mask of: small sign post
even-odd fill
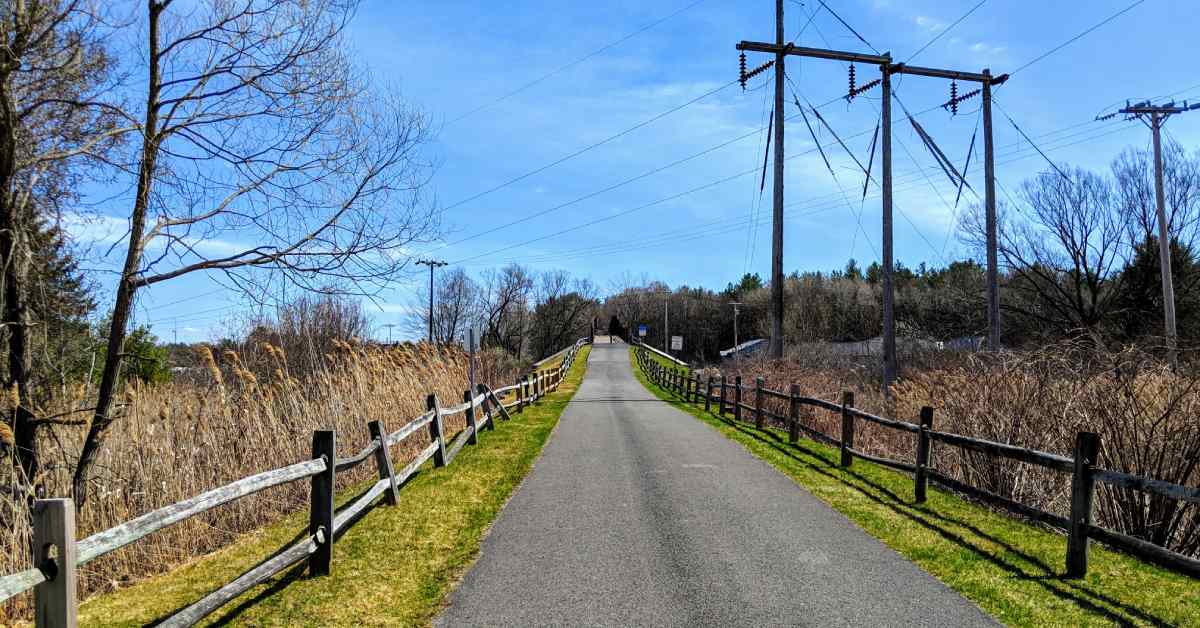
[[[683,348],[683,336],[671,336],[671,351],[681,351]]]
[[[643,337],[644,338],[647,334],[648,330],[646,324],[640,324],[638,329],[638,333],[639,337]]]

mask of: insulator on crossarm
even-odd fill
[[[958,109],[958,103],[959,101],[957,93],[957,84],[955,80],[952,80],[950,87],[950,107],[952,115],[957,115]]]
[[[848,72],[849,74],[849,79],[848,100],[852,100],[854,98],[856,91],[856,70],[854,64],[850,63]]]
[[[739,63],[739,81],[744,92],[745,91],[747,79],[746,66],[747,61],[745,52],[743,50],[740,54]]]

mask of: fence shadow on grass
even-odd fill
[[[965,549],[1016,579],[1034,582],[1053,595],[1120,625],[1129,625],[1138,622],[1156,626],[1173,626],[1171,622],[1077,583],[1036,556],[967,522],[933,511],[926,505],[919,505],[850,468],[841,468],[836,452],[826,455],[805,446],[804,442],[788,443],[785,436],[772,430],[758,430],[754,426],[696,408],[671,391],[658,387],[674,397],[668,403],[685,411],[695,410],[782,454],[805,468],[854,490],[873,502],[936,534],[947,541]],[[994,544],[1004,549],[1003,553],[995,553],[982,546],[984,542]],[[1036,572],[1031,573],[1019,564],[1014,564],[1008,554],[1034,568]],[[951,528],[965,529],[978,543]]]

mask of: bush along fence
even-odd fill
[[[311,575],[329,575],[334,541],[382,497],[390,505],[397,505],[399,488],[430,458],[436,468],[449,465],[466,444],[477,444],[480,429],[494,430],[497,415],[509,420],[509,409],[519,411],[559,387],[587,338],[534,365],[533,371],[515,384],[494,390],[474,380],[474,368],[461,404],[445,407],[433,393],[427,397],[427,411],[390,434],[379,419],[367,424],[373,442],[349,458],[337,458],[335,431],[314,431],[311,459],[254,475],[151,512],[76,542],[72,499],[38,499],[34,505],[34,568],[0,577],[0,602],[34,588],[36,627],[73,627],[77,625],[76,568],[162,529],[229,502],[275,486],[308,479],[310,483],[310,519],[306,537],[160,623],[164,627],[191,626],[256,585],[306,559]],[[335,475],[369,461],[375,461],[380,478],[369,490],[338,512],[334,508]],[[428,432],[430,443],[401,470],[395,471],[389,452],[392,447],[414,435]],[[443,417],[465,412],[466,428],[448,445],[443,429]],[[556,367],[540,368],[554,358],[562,358]]]
[[[639,365],[650,380],[689,403],[703,403],[706,412],[715,409],[721,418],[731,413],[736,421],[751,421],[761,430],[767,418],[786,425],[790,442],[795,443],[802,432],[814,440],[840,448],[840,466],[849,468],[856,457],[913,475],[915,502],[924,503],[929,481],[1064,531],[1067,537],[1065,575],[1080,578],[1087,573],[1089,541],[1093,539],[1139,558],[1196,578],[1200,578],[1200,561],[1137,538],[1093,524],[1093,503],[1097,482],[1132,490],[1151,492],[1181,501],[1200,503],[1200,489],[1099,468],[1100,435],[1089,432],[1077,432],[1073,458],[935,430],[933,407],[922,407],[918,424],[876,416],[855,408],[853,392],[843,392],[839,403],[803,396],[797,383],[787,392],[766,389],[762,378],[757,378],[753,386],[743,384],[740,376],[729,383],[723,375],[701,378],[700,374],[666,366],[652,358],[641,346],[634,350]],[[939,472],[930,465],[931,446],[934,442],[1048,468],[1072,476],[1069,519],[966,484]],[[854,448],[855,423],[861,420],[917,436],[913,462],[901,461],[870,455]],[[836,438],[804,424],[799,417],[801,406],[814,407],[841,415],[841,434]],[[787,403],[787,417],[763,408],[766,397]],[[748,394],[753,403],[743,401]]]

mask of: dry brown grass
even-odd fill
[[[284,353],[276,347],[261,346],[262,352],[279,364],[267,369],[257,360],[253,371],[233,352],[217,357],[205,348],[201,356],[208,372],[201,383],[180,381],[152,387],[131,384],[124,395],[121,412],[90,480],[92,495],[77,520],[79,538],[248,475],[309,458],[313,430],[337,429],[339,455],[348,456],[370,442],[366,422],[379,418],[392,431],[424,411],[428,392],[435,392],[446,405],[459,403],[467,386],[467,358],[461,351],[432,349],[427,345],[370,350],[338,342],[327,357],[327,367],[301,382],[288,375]],[[307,484],[301,482],[271,489],[195,517],[86,565],[79,573],[84,594],[106,591],[217,549],[239,535],[307,506]],[[59,427],[44,434],[45,475],[38,480],[48,495],[69,495],[72,464],[81,446],[85,427]],[[30,534],[26,501],[0,494],[0,574],[28,568]],[[479,380],[496,385],[510,382],[516,373],[496,371],[496,361],[483,357]],[[27,593],[0,607],[0,622],[23,615],[30,600]],[[49,408],[47,413],[88,406],[82,387]],[[357,482],[376,472],[370,464],[338,475],[339,487]],[[426,442],[414,437],[405,449],[394,455],[398,465]],[[447,418],[446,432],[454,434],[465,426],[462,414]],[[15,481],[0,474],[0,482],[11,485]]]
[[[1102,435],[1101,467],[1194,487],[1200,482],[1200,373],[1183,367],[1177,374],[1155,359],[1134,349],[1101,353],[1087,345],[1064,343],[1037,351],[990,354],[965,354],[906,370],[904,378],[893,387],[893,402],[886,401],[869,368],[844,361],[794,359],[776,362],[753,360],[741,364],[742,383],[752,385],[755,377],[764,376],[768,388],[786,391],[792,382],[800,383],[802,394],[837,402],[843,390],[855,391],[856,406],[876,414],[916,422],[922,405],[935,407],[935,429],[1071,456],[1077,431],[1093,431]],[[933,451],[935,468],[970,484],[1056,514],[1069,515],[1070,476],[1030,465],[951,447],[937,446]],[[1200,552],[1200,506],[1150,494],[1101,486],[1096,514],[1100,524],[1194,556]],[[859,421],[855,446],[868,452],[910,462],[914,460],[915,440],[913,436]],[[840,436],[840,419],[835,413],[808,408],[802,415],[806,423],[832,436]],[[784,402],[768,402],[767,407],[785,414]]]

